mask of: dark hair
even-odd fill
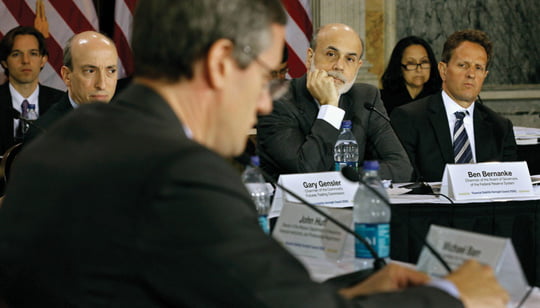
[[[284,63],[288,61],[288,48],[287,44],[284,44],[283,50],[281,63]]]
[[[422,38],[415,36],[409,36],[400,40],[393,49],[389,62],[386,69],[381,78],[383,90],[384,89],[391,92],[396,92],[406,87],[403,75],[401,64],[403,54],[406,48],[412,45],[420,45],[424,47],[427,53],[429,61],[431,65],[430,72],[430,76],[428,80],[424,85],[423,91],[427,93],[432,93],[441,89],[442,81],[439,74],[437,62],[433,51],[429,44]]]
[[[446,41],[443,48],[442,57],[441,61],[447,63],[449,62],[453,54],[453,52],[462,42],[467,41],[479,44],[485,49],[487,56],[486,71],[490,63],[493,55],[493,46],[486,32],[480,30],[470,29],[458,31],[449,36]]]
[[[135,70],[135,75],[164,80],[173,82],[183,78],[191,79],[193,75],[193,64],[206,56],[209,49],[214,42],[223,38],[231,40],[235,44],[233,54],[241,69],[247,67],[255,57],[267,47],[270,42],[270,24],[275,23],[286,25],[287,17],[279,0],[229,0],[225,1],[215,0],[182,1],[176,0],[139,0],[133,22],[132,42]]]
[[[44,36],[36,28],[27,26],[19,26],[10,30],[3,38],[0,42],[0,61],[6,61],[8,56],[12,51],[16,36],[21,35],[33,35],[36,39],[38,43],[39,49],[41,56],[48,56],[48,52]],[[9,76],[9,72],[7,67],[4,67],[5,72],[6,76]]]

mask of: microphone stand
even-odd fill
[[[412,190],[407,194],[434,194],[432,188],[426,182],[422,181],[422,177],[416,165],[407,153],[409,160],[413,169],[416,180],[416,182],[409,184],[400,186]],[[365,103],[363,107],[371,112],[374,112],[389,123],[392,121],[382,112],[375,108],[374,104]]]

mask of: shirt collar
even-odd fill
[[[36,88],[32,94],[26,98],[25,98],[15,89],[11,83],[9,83],[9,87],[11,95],[12,101],[12,106],[19,111],[21,111],[21,107],[22,103],[25,99],[31,104],[33,104],[37,105],[38,101],[39,93],[39,84]]]
[[[471,117],[472,119],[475,105],[474,101],[468,108],[464,108],[458,104],[443,90],[442,91],[442,97],[447,116],[448,119],[455,119],[455,117],[454,113],[457,111],[462,111],[466,110]]]

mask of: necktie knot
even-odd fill
[[[457,111],[453,114],[455,115],[457,120],[463,120],[464,118],[468,113],[467,111]]]
[[[28,114],[29,106],[30,105],[28,101],[26,99],[22,101],[21,108],[21,115],[23,118],[27,118]]]

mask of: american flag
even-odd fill
[[[133,16],[137,0],[116,0],[115,7],[115,17],[113,38],[117,47],[120,59],[119,66],[118,78],[120,78],[133,75],[133,59],[130,46],[131,32]]]
[[[282,3],[288,14],[288,21],[286,29],[286,42],[288,49],[288,59],[289,73],[290,77],[295,78],[299,77],[305,73],[306,69],[305,65],[307,49],[309,48],[309,42],[311,39],[313,31],[310,4],[310,0],[281,0]]]
[[[34,26],[40,30],[45,36],[49,54],[49,59],[40,75],[40,83],[56,88],[61,89],[66,88],[61,78],[60,71],[62,64],[63,48],[67,40],[75,34],[83,31],[92,30],[99,31],[99,25],[98,18],[92,0],[0,0],[0,39],[10,30],[15,27],[20,25],[27,26]],[[0,72],[3,75],[1,67]]]

